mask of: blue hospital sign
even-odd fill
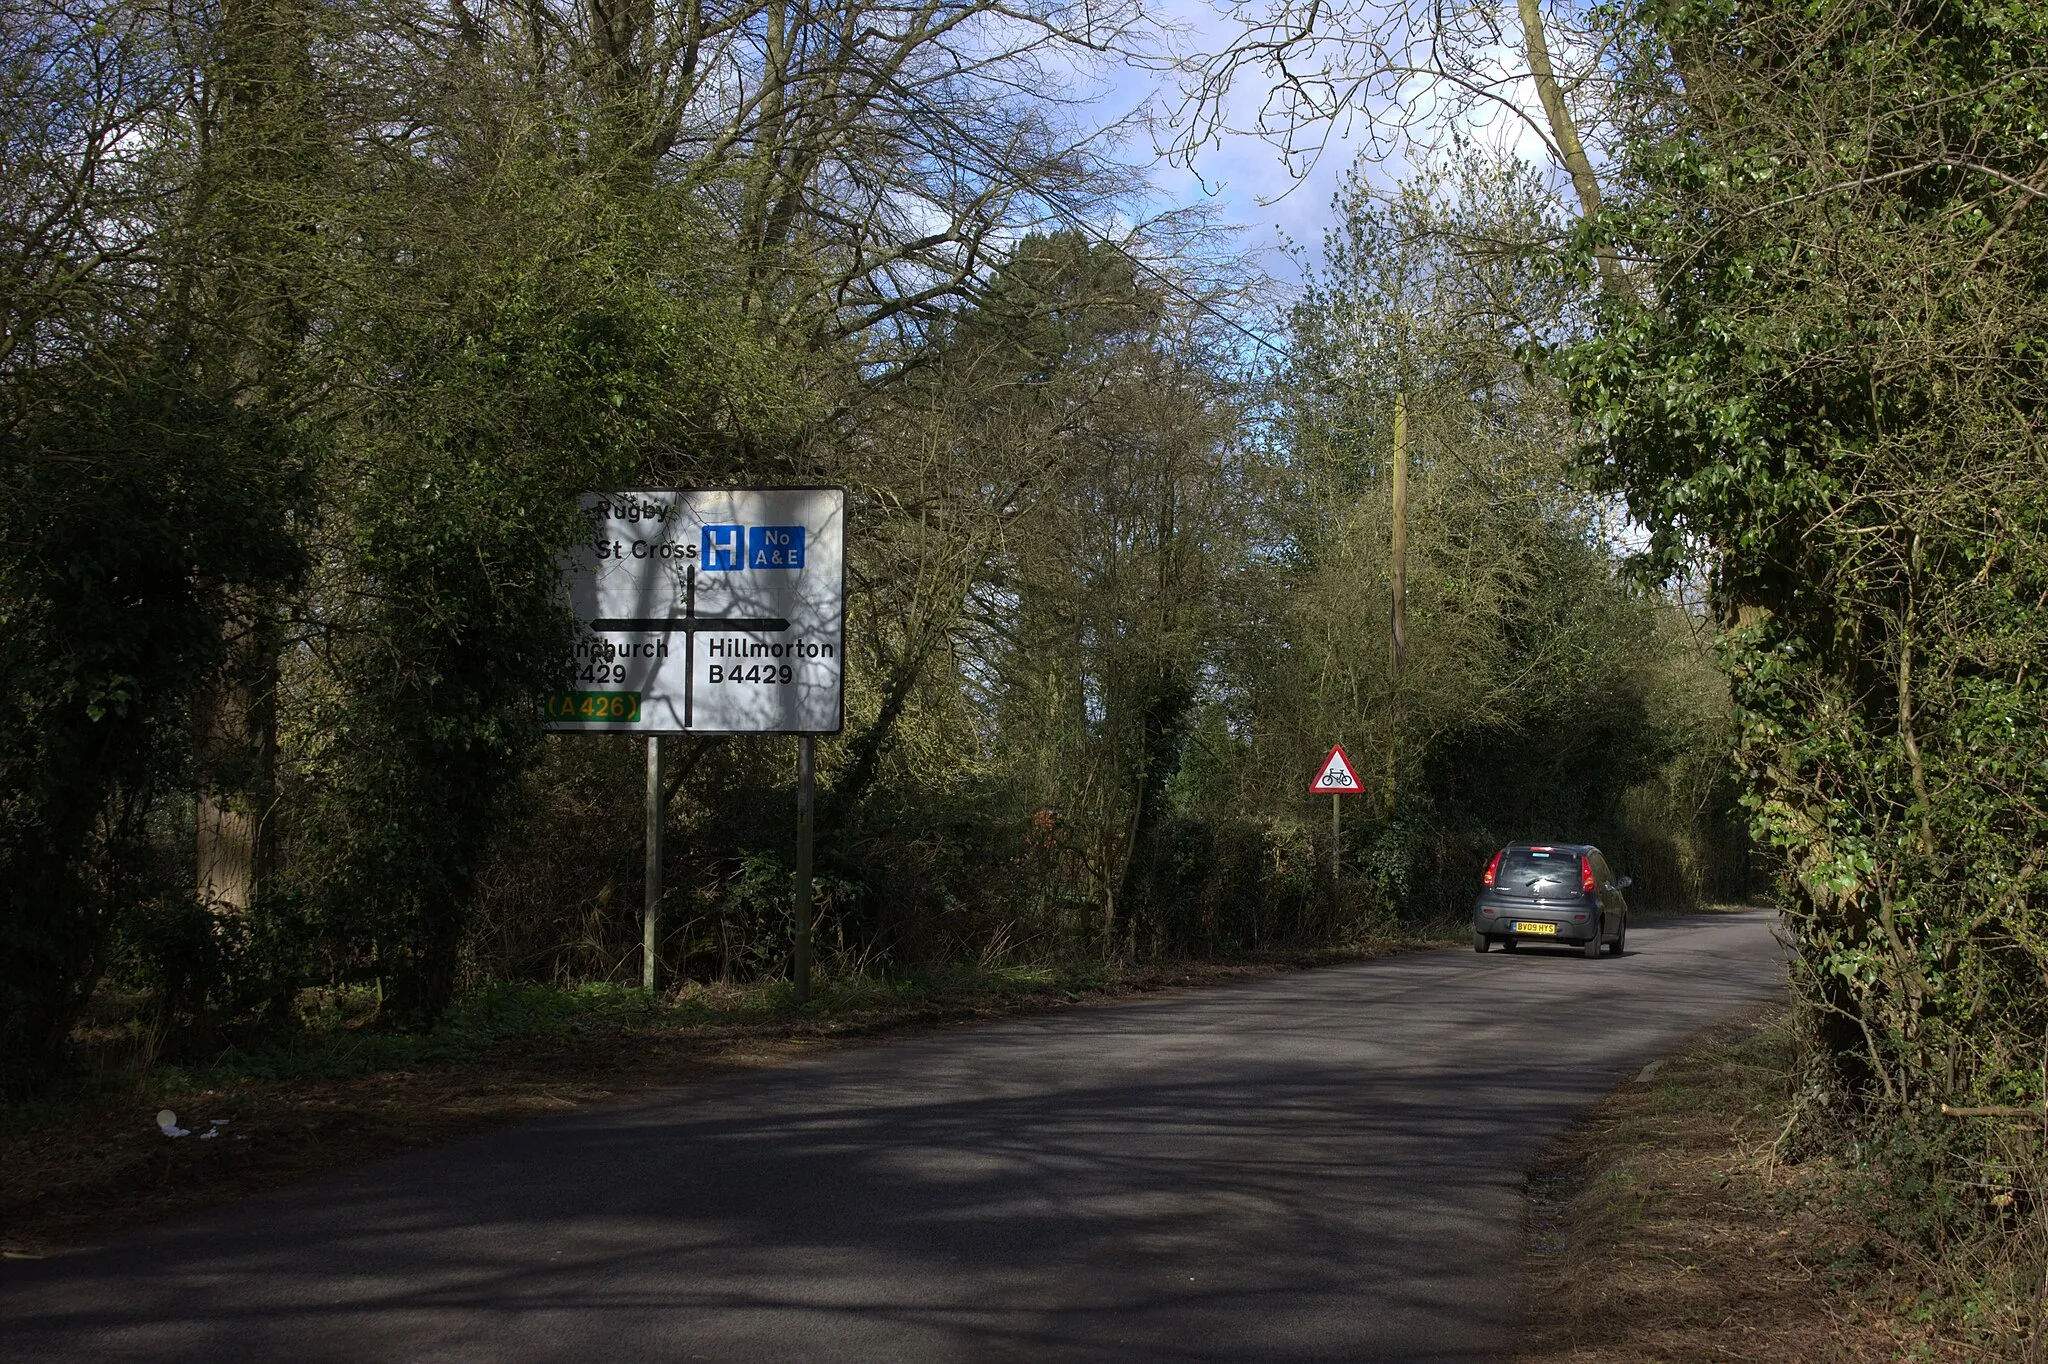
[[[802,569],[804,564],[805,530],[800,526],[756,526],[748,529],[747,568],[752,569]]]
[[[736,571],[741,569],[742,540],[745,528],[738,525],[707,525],[702,528],[700,566],[705,571]]]

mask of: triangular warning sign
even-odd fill
[[[1360,794],[1363,788],[1340,745],[1334,745],[1311,784],[1310,791],[1320,794]]]

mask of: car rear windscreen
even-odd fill
[[[1502,890],[1542,895],[1578,893],[1582,881],[1579,854],[1560,851],[1530,850],[1512,850],[1505,855],[1495,880],[1495,887]]]

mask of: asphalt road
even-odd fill
[[[1784,990],[1770,916],[1756,914],[1632,925],[1628,956],[1591,962],[1557,951],[1423,953],[1125,1004],[1032,1017],[849,1052],[538,1120],[241,1203],[98,1251],[0,1267],[0,1356],[24,1360],[363,1361],[1475,1361],[1495,1358],[1513,1335],[1524,1169],[1576,1112],[1705,1024]]]

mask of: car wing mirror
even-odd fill
[[[1622,876],[1616,884],[1616,888],[1620,890],[1626,890],[1633,884],[1632,877],[1626,876]]]

